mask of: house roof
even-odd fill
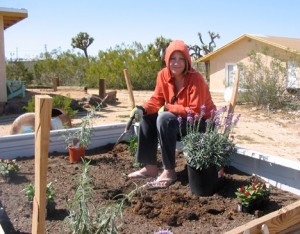
[[[28,17],[28,13],[26,9],[20,9],[8,8],[4,8],[0,7],[0,16],[3,16],[4,30],[15,24],[20,21]]]
[[[245,38],[247,38],[261,42],[266,44],[272,46],[285,50],[295,53],[300,54],[300,39],[296,38],[292,38],[278,37],[273,36],[255,35],[245,34],[225,45],[201,58],[196,61],[201,62],[206,62],[210,61],[211,57],[217,54],[226,48],[227,48],[237,43]]]

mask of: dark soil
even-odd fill
[[[152,233],[156,231],[169,229],[174,233],[223,233],[257,218],[279,209],[298,200],[299,196],[283,191],[271,186],[270,201],[262,209],[247,213],[237,212],[237,200],[235,194],[236,189],[249,182],[251,177],[231,167],[225,167],[225,176],[218,190],[212,197],[201,197],[191,194],[189,188],[186,168],[184,159],[181,154],[177,154],[177,172],[178,180],[167,189],[155,189],[147,187],[142,189],[137,194],[126,206],[123,211],[124,217],[124,222],[118,233]],[[93,181],[94,203],[98,206],[108,203],[117,195],[130,193],[138,186],[152,180],[150,179],[132,181],[127,179],[126,174],[138,169],[133,167],[134,158],[129,155],[129,147],[125,144],[121,143],[112,151],[113,144],[87,151],[86,159],[91,160],[91,168],[89,174]],[[22,190],[28,184],[34,181],[34,158],[16,160],[22,169],[9,183],[4,181],[0,182],[0,200],[5,211],[0,220],[6,233],[31,233],[32,211]],[[62,222],[68,214],[66,198],[72,199],[78,181],[78,177],[82,172],[82,162],[70,164],[67,154],[56,153],[49,155],[47,182],[52,182],[56,195],[56,210],[46,218],[46,233],[69,233],[69,230],[61,231]]]

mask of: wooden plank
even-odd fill
[[[36,95],[35,98],[35,112],[36,116],[35,119],[35,184],[35,194],[33,202],[32,230],[32,233],[35,234],[45,233],[45,223],[46,195],[47,174],[48,164],[48,153],[50,134],[51,119],[52,105],[52,98],[47,95]]]
[[[129,77],[128,70],[126,69],[124,69],[124,74],[127,86],[128,92],[129,90],[129,95],[132,106],[133,109],[135,106],[135,102],[133,94],[132,86],[131,81]]]
[[[226,234],[241,234],[245,232],[247,232],[253,234],[259,234],[261,233],[261,229],[263,224],[267,225],[268,229],[270,233],[279,233],[295,225],[300,223],[300,200],[298,201],[293,203],[278,210],[259,218],[240,226],[225,233]],[[299,232],[300,234],[300,229]]]

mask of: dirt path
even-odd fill
[[[300,161],[300,111],[288,112],[281,111],[271,112],[273,111],[268,112],[258,109],[249,107],[245,105],[237,105],[235,111],[236,114],[240,113],[241,115],[240,121],[234,131],[235,139],[237,146],[243,147],[257,152],[286,158],[293,160]],[[95,119],[94,125],[100,125],[123,122],[127,122],[131,108],[131,104],[128,92],[127,90],[117,90],[117,102],[102,109],[99,113],[99,118]],[[92,89],[86,93],[81,90],[59,90],[54,94],[68,95],[72,98],[77,99],[87,97],[92,94],[98,94],[98,90]],[[9,133],[10,126],[16,115],[11,116],[0,116],[0,136],[8,135]],[[135,105],[141,104],[151,96],[152,91],[134,91]],[[220,94],[212,93],[213,99],[216,105],[220,107],[228,105]],[[52,90],[27,90],[27,95],[34,93],[35,94],[53,94]],[[78,118],[74,118],[71,123],[75,126],[81,120]]]

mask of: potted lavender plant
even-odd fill
[[[229,113],[226,117],[227,107],[224,107],[211,113],[211,117],[205,121],[206,125],[204,134],[199,131],[201,121],[205,113],[205,106],[202,106],[200,114],[196,114],[193,118],[189,112],[188,114],[186,128],[186,134],[184,137],[181,132],[183,147],[183,152],[186,157],[189,181],[189,185],[192,193],[203,196],[209,196],[214,193],[218,179],[218,170],[226,165],[229,161],[232,154],[236,151],[232,136],[230,134],[233,128],[238,122],[240,115],[233,121],[233,113]],[[178,120],[181,125],[182,119],[183,118],[179,117]]]

